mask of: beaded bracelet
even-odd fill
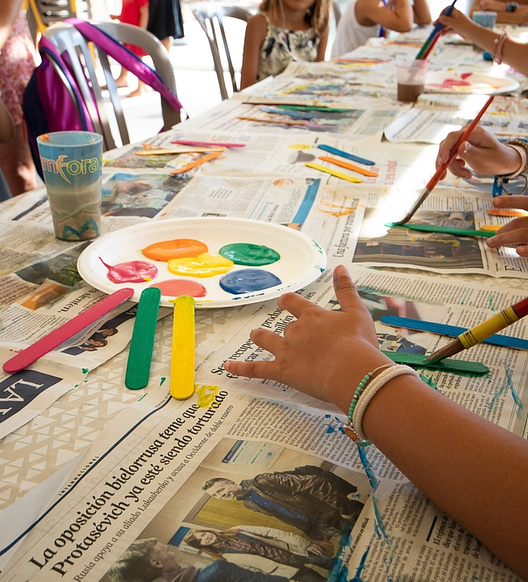
[[[503,46],[508,36],[507,32],[503,29],[501,33],[494,41],[493,61],[500,65],[502,62],[502,56]]]
[[[359,436],[354,428],[352,421],[354,411],[357,404],[358,400],[368,383],[379,371],[389,367],[392,367],[396,364],[390,363],[378,367],[371,372],[365,375],[354,392],[349,408],[348,416],[348,420],[345,427],[346,434],[356,442]]]
[[[352,415],[350,416],[345,429],[346,434],[360,446],[367,446],[371,444],[362,430],[362,422],[363,416],[368,405],[377,392],[391,380],[401,375],[409,374],[419,378],[419,374],[411,367],[404,365],[388,365],[383,368],[389,368],[384,370],[371,381],[367,380],[366,385],[361,392],[353,409]]]

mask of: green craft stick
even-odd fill
[[[415,368],[425,369],[435,371],[439,371],[456,374],[471,376],[483,376],[489,373],[489,367],[477,362],[451,359],[447,358],[435,363],[424,363],[426,355],[413,354],[398,352],[383,351],[383,353],[396,363],[401,364],[405,364]]]
[[[155,332],[161,296],[161,290],[157,288],[152,287],[143,290],[140,297],[131,340],[127,364],[125,379],[125,384],[129,389],[136,390],[146,387],[148,383],[150,371],[154,342]]]
[[[320,106],[310,106],[280,105],[275,106],[282,109],[298,110],[301,111],[312,111],[333,112],[344,112],[351,111],[351,109]]]
[[[400,223],[388,223],[384,225],[391,228],[399,227],[397,228],[406,228],[412,230],[428,232],[443,233],[458,236],[471,236],[490,237],[495,236],[496,232],[492,231],[465,229],[456,228],[439,226],[426,224],[408,223],[398,224]]]

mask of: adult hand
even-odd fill
[[[482,127],[478,126],[471,133],[466,141],[461,142],[457,149],[457,155],[449,166],[449,170],[457,176],[468,179],[472,177],[472,172],[465,166],[470,166],[477,174],[486,175],[499,175],[512,173],[518,170],[521,162],[519,153],[511,147],[502,144]],[[460,136],[466,129],[465,127],[457,131],[450,133],[440,144],[436,162],[437,168],[448,160],[450,153]],[[447,173],[440,178],[444,179]]]
[[[252,331],[250,337],[253,342],[274,355],[275,360],[267,362],[242,362],[228,361],[223,365],[228,372],[241,376],[274,379],[322,400],[333,402],[343,410],[347,412],[352,392],[364,376],[379,366],[392,362],[378,350],[378,341],[372,319],[368,311],[361,301],[345,267],[339,265],[334,272],[334,290],[343,311],[328,311],[293,293],[285,294],[279,298],[278,306],[292,313],[297,319],[285,328],[284,338],[268,330],[258,329]]]
[[[494,237],[487,239],[487,245],[491,248],[495,248],[506,245],[517,245],[516,250],[520,257],[528,257],[528,217],[520,217],[514,219],[500,229]],[[493,203],[494,207],[504,209],[517,209],[528,210],[528,196],[513,196],[506,195],[493,198]]]

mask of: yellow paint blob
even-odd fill
[[[195,277],[200,277],[204,278],[227,273],[233,268],[234,262],[219,255],[212,255],[208,253],[203,253],[195,257],[190,257],[168,260],[168,270],[172,273],[177,275]]]
[[[201,387],[197,387],[195,384],[195,392],[197,393],[198,399],[197,404],[199,408],[208,408],[213,402],[215,397],[219,391],[219,387],[215,385],[202,385]]]
[[[306,144],[293,144],[289,146],[291,149],[298,150],[306,150],[311,148],[311,146]]]

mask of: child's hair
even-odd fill
[[[317,36],[320,36],[326,29],[328,25],[329,19],[330,4],[331,0],[315,0],[312,5],[308,8],[305,18],[306,23],[313,28]],[[258,11],[272,14],[274,18],[280,21],[282,17],[282,0],[262,0]]]

